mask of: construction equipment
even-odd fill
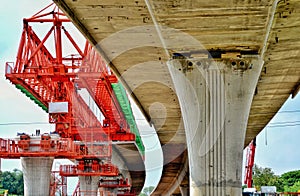
[[[130,185],[127,179],[123,179],[117,167],[111,163],[112,149],[112,142],[136,142],[141,152],[145,152],[135,124],[126,110],[119,103],[126,98],[122,92],[122,87],[117,78],[109,69],[105,63],[91,45],[86,41],[84,49],[81,49],[64,24],[71,22],[53,3],[33,16],[23,20],[23,30],[17,55],[16,63],[6,63],[6,77],[22,92],[44,110],[49,113],[49,123],[55,124],[55,129],[53,133],[31,136],[22,133],[17,139],[0,139],[0,157],[5,158],[36,157],[45,156],[57,158],[75,159],[77,165],[68,166],[61,166],[59,173],[61,177],[74,176],[104,176],[115,182],[114,188],[120,188],[118,195],[130,194]],[[50,29],[43,38],[39,37],[30,24],[34,23],[43,24],[51,24]],[[98,115],[93,111],[82,97],[80,89],[86,89],[88,95],[100,111]],[[76,52],[76,54],[64,55],[64,45],[67,41],[67,48]],[[48,42],[54,43],[54,52],[49,49]],[[49,40],[53,34],[53,41]]]
[[[254,162],[255,153],[256,143],[256,138],[254,138],[250,143],[247,148],[246,160],[245,171],[245,175],[244,182],[247,186],[247,188],[252,188],[253,182],[252,178]]]

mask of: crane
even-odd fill
[[[52,3],[31,17],[23,20],[23,29],[15,63],[10,62],[6,63],[5,76],[17,88],[49,114],[49,123],[56,125],[53,133],[59,136],[54,138],[49,134],[42,134],[38,144],[33,144],[29,135],[21,133],[18,140],[0,139],[0,157],[7,158],[50,156],[57,158],[75,159],[78,165],[61,165],[59,173],[62,177],[84,175],[89,176],[94,175],[110,177],[110,181],[116,181],[113,186],[125,195],[129,195],[130,185],[127,179],[122,178],[117,167],[111,163],[112,151],[112,142],[136,142],[142,154],[145,151],[135,124],[129,118],[119,100],[125,98],[123,93],[116,93],[116,89],[123,88],[117,78],[111,71],[91,44],[86,41],[83,50],[71,35],[64,24],[72,22]],[[103,121],[93,112],[80,93],[81,89],[85,89],[100,111]],[[44,37],[39,37],[32,27],[32,23],[41,24],[50,24],[50,29]],[[69,43],[68,49],[72,48],[77,54],[64,55],[63,43]],[[53,35],[54,51],[51,51],[46,43],[50,42]],[[111,184],[103,179],[99,186],[105,187]],[[38,150],[32,150],[35,145],[39,146]]]
[[[247,188],[252,188],[253,182],[252,178],[254,162],[255,153],[256,143],[256,138],[254,138],[249,144],[247,148],[246,160],[245,171],[245,175],[244,182],[247,186]]]

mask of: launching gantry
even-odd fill
[[[55,188],[53,189],[55,182],[51,181],[51,170],[53,159],[59,158],[74,160],[75,165],[61,165],[59,173],[61,179],[70,176],[79,176],[79,183],[77,193],[81,195],[95,195],[98,191],[102,195],[137,195],[142,188],[141,184],[135,185],[129,174],[123,174],[116,164],[112,163],[113,149],[113,143],[135,144],[135,145],[143,158],[144,149],[124,88],[90,44],[86,42],[84,49],[80,48],[76,41],[66,29],[65,23],[71,22],[55,5],[51,4],[33,16],[23,20],[23,29],[16,63],[6,63],[6,78],[39,106],[49,114],[49,123],[55,124],[55,131],[41,134],[38,130],[34,136],[23,133],[13,139],[0,139],[1,148],[0,157],[5,158],[21,159],[24,173],[25,195],[43,195],[55,194]],[[30,25],[34,23],[43,24],[51,24],[50,30],[41,39]],[[80,92],[83,88],[101,111],[98,116],[85,101]],[[63,56],[63,45],[66,41],[77,54]],[[48,43],[52,34],[54,39],[54,51],[50,51],[46,42]],[[66,185],[62,182],[61,186]]]

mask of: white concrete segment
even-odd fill
[[[262,65],[262,61],[255,56],[251,58],[225,59],[219,60],[206,58],[192,59],[174,59],[169,61],[168,65],[175,87],[176,92],[178,96],[186,132],[189,158],[190,174],[190,195],[195,196],[241,196],[241,188],[242,156],[247,123],[251,104],[255,89],[260,73]]]
[[[24,196],[46,196],[50,194],[50,184],[51,172],[53,161],[54,159],[50,157],[21,157],[21,162],[23,174],[24,182]]]

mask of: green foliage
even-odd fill
[[[282,182],[283,187],[285,192],[298,192],[296,191],[300,190],[300,170],[296,170],[294,171],[290,171],[283,174],[282,174],[280,178]]]
[[[261,186],[276,186],[277,188],[277,192],[297,192],[300,188],[300,170],[286,172],[280,176],[275,175],[273,171],[269,168],[262,168],[256,165],[254,165],[253,170],[253,183],[257,189],[259,191]]]
[[[295,170],[297,171],[290,171],[283,174],[282,174],[280,178],[282,179],[284,187],[285,186],[289,186],[289,187],[294,185],[296,182],[300,181],[300,170]]]
[[[5,189],[0,189],[0,194],[4,194],[5,193]]]
[[[300,181],[295,182],[292,186],[284,186],[284,192],[298,192],[300,189]]]
[[[279,176],[275,175],[273,171],[269,168],[262,168],[256,165],[254,165],[253,170],[253,183],[257,190],[260,190],[260,187],[263,186],[275,186],[277,187],[277,191],[282,191],[283,189],[282,181],[281,180]]]
[[[10,194],[12,194],[23,195],[24,189],[23,179],[23,175],[22,171],[18,170],[19,169],[14,169],[13,172],[5,171],[0,173],[0,187],[3,189],[7,189]]]

